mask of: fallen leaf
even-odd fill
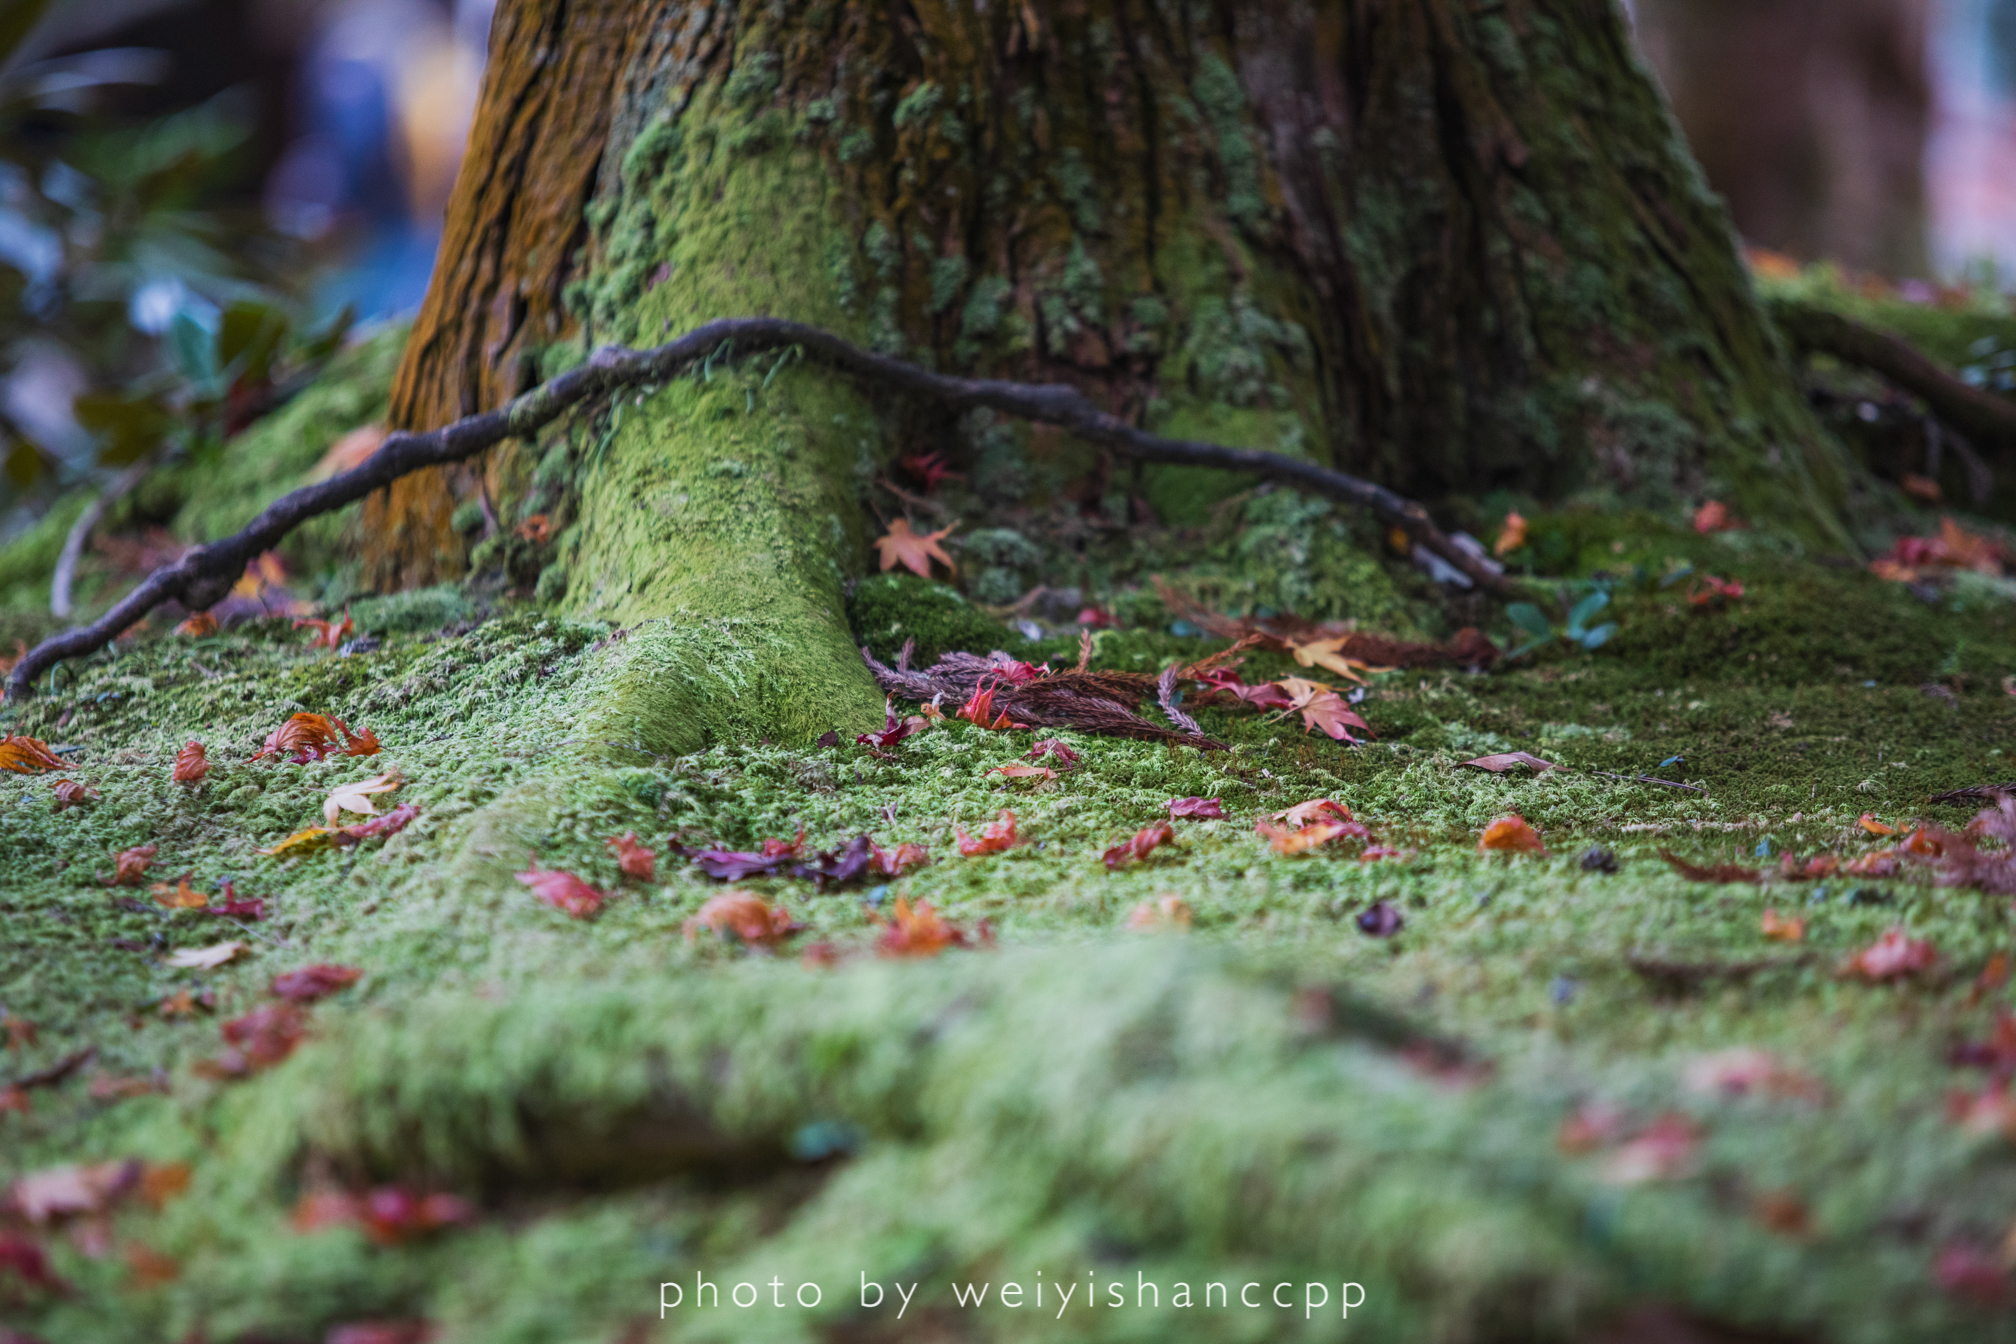
[[[1661,850],[1660,855],[1678,874],[1691,881],[1707,883],[1756,883],[1762,880],[1762,871],[1733,863],[1709,865],[1693,864],[1666,850]]]
[[[1883,849],[1861,855],[1846,865],[1843,870],[1847,874],[1856,876],[1887,877],[1895,875],[1901,865],[1896,849]]]
[[[985,773],[992,774],[998,773],[1011,778],[1035,778],[1047,781],[1054,780],[1058,777],[1058,772],[1049,768],[1019,763],[1013,763],[993,768]]]
[[[294,1002],[282,1001],[263,1004],[242,1016],[221,1024],[220,1033],[228,1048],[220,1059],[206,1062],[211,1066],[201,1071],[211,1077],[239,1077],[279,1064],[289,1057],[306,1037],[308,1020],[305,1011]]]
[[[153,861],[158,851],[158,846],[148,844],[127,849],[118,853],[115,858],[115,872],[110,885],[123,886],[138,886],[143,881],[146,870]]]
[[[372,1242],[381,1245],[396,1245],[475,1220],[475,1208],[461,1197],[443,1193],[420,1194],[397,1186],[383,1186],[356,1194],[330,1187],[310,1188],[297,1202],[289,1221],[297,1232],[310,1233],[332,1227],[352,1225],[361,1227]],[[420,1344],[428,1336],[402,1333],[397,1337],[401,1344]]]
[[[928,851],[921,844],[899,843],[893,851],[884,851],[878,846],[872,846],[872,858],[871,865],[874,872],[884,877],[896,877],[908,868],[928,861]]]
[[[32,1224],[43,1224],[54,1220],[104,1211],[139,1184],[144,1166],[138,1160],[114,1161],[92,1164],[66,1164],[39,1170],[16,1179],[10,1191],[9,1203]]]
[[[1479,844],[1480,852],[1497,851],[1546,853],[1541,837],[1533,827],[1517,814],[1511,814],[1493,821],[1483,832]]]
[[[201,742],[191,740],[176,754],[172,774],[173,783],[195,786],[203,780],[210,768],[205,747]]]
[[[1192,912],[1187,903],[1173,893],[1165,893],[1150,901],[1139,902],[1130,912],[1127,924],[1130,929],[1140,931],[1190,928],[1192,921]]]
[[[1058,769],[1066,772],[1076,765],[1080,758],[1080,754],[1060,740],[1053,738],[1037,740],[1029,752],[1025,753],[1024,759],[1033,761],[1042,759],[1046,754],[1056,760]]]
[[[1160,821],[1143,828],[1129,840],[1107,849],[1101,857],[1108,870],[1117,869],[1131,862],[1144,859],[1160,845],[1175,843],[1175,832],[1169,821]]]
[[[326,824],[332,828],[336,826],[340,812],[348,811],[371,816],[379,815],[370,795],[394,791],[402,787],[404,781],[398,772],[394,770],[371,779],[341,786],[329,795],[323,805]]]
[[[1933,537],[1900,537],[1889,551],[1872,562],[1869,569],[1883,579],[1904,582],[1917,582],[1927,571],[1940,572],[1965,570],[1992,576],[2003,575],[2009,561],[2009,555],[1998,542],[1962,528],[1950,517],[1942,517],[1939,532]]]
[[[1694,513],[1692,522],[1695,531],[1703,535],[1730,530],[1736,525],[1726,504],[1712,499],[1703,503]]]
[[[1692,607],[1705,608],[1722,602],[1741,600],[1745,594],[1744,586],[1740,582],[1724,580],[1709,574],[1703,574],[1696,577],[1690,585],[1686,599]]]
[[[962,947],[970,945],[965,933],[940,917],[928,901],[921,901],[913,910],[904,897],[898,896],[894,902],[891,921],[885,922],[871,913],[871,918],[885,926],[876,946],[878,953],[886,957],[935,957],[948,947]]]
[[[1305,732],[1319,728],[1333,739],[1357,745],[1361,740],[1351,734],[1351,729],[1356,728],[1370,735],[1369,724],[1351,708],[1346,700],[1336,692],[1325,690],[1294,706],[1303,718]]]
[[[1895,827],[1874,818],[1872,814],[1863,813],[1857,823],[1864,831],[1873,836],[1887,836],[1896,835],[1897,831]]]
[[[771,905],[756,893],[740,890],[728,890],[710,898],[683,927],[689,941],[703,928],[757,946],[773,946],[804,928],[783,907]]]
[[[943,450],[934,450],[927,453],[908,455],[899,458],[899,464],[903,469],[921,482],[924,493],[929,494],[945,479],[961,478],[963,474],[948,467]]]
[[[1818,855],[1802,862],[1789,853],[1781,857],[1780,875],[1787,880],[1816,880],[1833,876],[1840,868],[1839,857],[1832,855]]]
[[[534,859],[528,870],[515,874],[515,879],[532,889],[537,898],[576,919],[591,917],[599,911],[608,896],[572,873],[560,870],[541,870]]]
[[[1995,1078],[1978,1093],[1960,1089],[1950,1090],[1945,1099],[1945,1116],[1948,1121],[1972,1134],[1984,1136],[1997,1135],[2016,1144],[2016,1099],[2009,1095],[2006,1079]]]
[[[893,707],[893,700],[885,700],[885,727],[882,731],[859,734],[856,739],[857,744],[875,748],[887,749],[909,736],[928,727],[928,720],[920,715],[900,719]]]
[[[1600,1178],[1611,1184],[1632,1185],[1679,1178],[1690,1173],[1695,1164],[1701,1137],[1700,1131],[1691,1119],[1677,1114],[1667,1114],[1657,1118],[1636,1135],[1611,1152],[1599,1169]]]
[[[1825,1088],[1816,1078],[1788,1064],[1769,1051],[1754,1047],[1735,1047],[1694,1057],[1683,1069],[1683,1085],[1695,1094],[1719,1097],[1764,1096],[1819,1101],[1825,1098]]]
[[[978,837],[968,836],[962,826],[954,825],[957,845],[962,855],[970,856],[1002,852],[1018,843],[1015,814],[1010,810],[1002,808],[994,822],[985,827]]]
[[[247,944],[241,941],[228,941],[204,947],[178,950],[163,958],[163,965],[180,969],[213,969],[229,962],[249,950]]]
[[[1615,1105],[1600,1100],[1583,1103],[1563,1118],[1557,1129],[1556,1146],[1562,1153],[1572,1156],[1586,1155],[1621,1139],[1626,1120],[1625,1113]]]
[[[209,611],[200,611],[192,614],[173,628],[172,634],[185,637],[198,638],[216,634],[220,627],[215,617]]]
[[[956,522],[938,531],[922,535],[914,533],[908,519],[899,517],[891,525],[887,535],[876,539],[874,543],[879,553],[881,571],[887,572],[899,563],[922,578],[930,578],[932,560],[940,562],[951,572],[956,573],[956,564],[938,543],[958,526]]]
[[[1844,965],[1843,972],[1874,982],[1897,979],[1933,968],[1938,963],[1938,953],[1929,941],[1910,939],[1901,927],[1894,927],[1882,933],[1877,942],[1857,953]]]
[[[621,836],[608,838],[604,843],[617,857],[619,869],[626,876],[642,881],[651,882],[655,877],[656,852],[642,845],[633,830]]]
[[[1541,774],[1551,769],[1563,768],[1555,764],[1523,751],[1489,755],[1461,762],[1460,765],[1475,767],[1494,773],[1503,773],[1515,767],[1524,766],[1532,769],[1535,774]]]
[[[1256,824],[1256,833],[1269,839],[1274,850],[1281,855],[1296,855],[1348,836],[1362,837],[1366,833],[1363,827],[1354,823],[1319,821],[1297,828],[1272,825],[1264,821]]]
[[[364,972],[357,968],[323,963],[309,966],[275,976],[271,987],[272,993],[283,999],[295,1002],[310,1003],[337,992],[357,982]]]
[[[157,883],[151,889],[151,895],[156,903],[170,909],[195,909],[208,905],[208,894],[195,891],[190,885],[190,874],[185,874],[176,885]]]
[[[1273,814],[1271,820],[1277,823],[1286,822],[1289,826],[1298,828],[1319,820],[1350,822],[1355,820],[1349,807],[1326,798],[1305,801]]]
[[[260,854],[277,858],[299,857],[330,846],[333,842],[333,832],[324,827],[314,826],[296,832],[277,842],[272,846],[254,851]]]
[[[542,546],[548,543],[551,537],[551,524],[549,515],[541,513],[531,515],[520,522],[513,531],[517,537],[536,546]]]
[[[98,791],[77,780],[52,781],[52,788],[54,793],[53,810],[59,812],[71,807],[81,807],[100,798]]]
[[[1358,915],[1355,922],[1360,931],[1369,936],[1383,939],[1398,933],[1405,923],[1400,911],[1387,901],[1378,900]]]
[[[326,831],[319,839],[343,847],[353,846],[367,839],[389,837],[405,829],[421,813],[418,804],[403,804],[369,820]]]
[[[1769,940],[1785,942],[1799,942],[1804,940],[1806,931],[1806,920],[1796,916],[1780,916],[1775,909],[1767,909],[1762,916],[1761,925],[1762,935]]]
[[[310,647],[317,646],[333,651],[339,649],[346,639],[354,633],[354,625],[347,609],[340,623],[324,619],[298,618],[293,622],[294,628],[310,628],[315,632],[308,641]]]
[[[1508,511],[1499,534],[1494,543],[1493,552],[1498,558],[1526,544],[1528,524],[1526,519],[1516,511]]]
[[[1374,669],[1364,662],[1343,656],[1339,651],[1352,640],[1350,634],[1332,638],[1301,643],[1290,643],[1289,649],[1299,666],[1307,667],[1320,666],[1350,680],[1363,684],[1365,679],[1362,673],[1385,669]]]
[[[0,739],[0,768],[17,773],[31,773],[69,769],[71,765],[50,751],[46,743],[39,739],[10,733]]]
[[[997,714],[993,708],[993,698],[999,683],[987,683],[976,687],[971,697],[959,711],[957,717],[972,722],[982,728],[997,731],[1023,728],[1028,726],[1014,722],[1005,710]]]
[[[1941,1247],[1934,1261],[1933,1275],[1941,1289],[1951,1295],[1966,1299],[1982,1307],[1999,1308],[2007,1304],[2010,1296],[2010,1280],[2002,1260],[1986,1249],[1962,1242],[1949,1242]]]
[[[341,719],[301,711],[293,715],[269,736],[261,750],[249,759],[256,761],[269,756],[282,755],[296,764],[304,764],[338,754],[364,756],[376,754],[381,748],[374,732],[368,729],[354,734]]]
[[[130,1285],[134,1290],[143,1291],[162,1286],[173,1281],[179,1276],[180,1264],[175,1260],[136,1241],[127,1244],[123,1255],[131,1272]]]
[[[1223,819],[1226,815],[1219,798],[1187,797],[1169,800],[1168,807],[1173,819]]]
[[[68,1294],[71,1290],[69,1284],[54,1273],[43,1248],[30,1238],[0,1231],[0,1274],[10,1275],[27,1287],[54,1294]],[[25,1344],[31,1344],[32,1336],[15,1336]]]

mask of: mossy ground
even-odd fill
[[[1035,788],[987,772],[1027,751],[1031,735],[940,724],[880,763],[858,748],[725,741],[684,757],[606,751],[575,717],[624,652],[609,626],[442,588],[356,607],[374,652],[318,652],[277,619],[200,640],[147,636],[80,663],[5,723],[68,748],[102,802],[56,814],[45,778],[0,778],[0,1003],[40,1028],[9,1076],[95,1044],[97,1076],[168,1079],[168,1094],[96,1101],[80,1077],[4,1117],[7,1176],[68,1160],[188,1160],[195,1185],[163,1212],[122,1212],[110,1256],[56,1251],[75,1296],[17,1303],[19,1322],[47,1341],[318,1339],[338,1321],[426,1317],[454,1341],[692,1338],[1575,1338],[1624,1302],[1655,1296],[1712,1317],[1845,1340],[2001,1338],[2007,1327],[1937,1288],[1930,1265],[1943,1245],[1999,1243],[2016,1191],[2009,1147],[1944,1119],[1948,1045],[1984,1032],[2009,992],[1975,996],[1970,977],[2016,940],[2005,901],[1895,881],[1710,888],[1674,876],[1658,848],[1700,861],[1869,848],[1856,817],[1965,819],[1930,793],[2010,777],[2016,609],[1994,597],[1925,599],[1742,535],[1702,538],[1639,517],[1587,514],[1536,519],[1528,552],[1569,594],[1609,581],[1620,633],[1597,654],[1548,653],[1488,676],[1439,671],[1380,676],[1363,707],[1379,739],[1352,749],[1244,713],[1200,712],[1233,751],[1209,755],[1066,733],[1082,765]],[[928,846],[934,862],[888,885],[823,894],[786,879],[751,881],[842,956],[831,970],[681,932],[714,887],[665,852],[657,882],[623,882],[602,839],[621,832],[740,848],[802,828],[822,848],[861,833]],[[1126,1282],[1360,1281],[1372,1303],[1344,1326],[1288,1311],[1129,1309],[1039,1319],[953,1308],[948,1282],[1036,1272]],[[378,1248],[350,1229],[296,1234],[285,1218],[310,1169],[453,1188],[479,1202],[481,1222],[419,1246]],[[313,1011],[317,1040],[272,1074],[224,1085],[190,1072],[277,972],[320,960],[363,967],[362,983]],[[1707,1136],[1692,1175],[1623,1188],[1554,1146],[1562,1116],[1589,1099],[1694,1116]],[[391,841],[282,863],[254,851],[315,820],[331,787],[397,765],[422,819]],[[98,881],[118,849],[157,843],[156,874],[267,899],[261,924],[124,908]],[[1403,859],[1274,855],[1251,819],[1318,795],[1346,801]],[[1681,1083],[1689,1059],[1736,1044],[1768,1047],[1824,1084],[1825,1100],[1702,1097]],[[656,1322],[657,1284],[692,1277],[821,1282],[824,1306]],[[969,932],[985,919],[1000,947],[907,964],[877,960],[871,918],[899,897],[929,901]],[[373,728],[385,753],[308,766],[245,762],[268,731],[302,708]],[[1897,989],[1841,981],[1837,962],[1898,923],[1941,948],[1943,973]],[[1131,626],[1098,635],[1098,664],[1148,669],[1210,649],[1137,596]],[[1179,823],[1179,844],[1117,873],[1098,854],[1188,794],[1222,797],[1228,820]],[[617,892],[599,920],[572,922],[509,879],[531,853]],[[1632,960],[1771,966],[1676,996],[1632,970]],[[1682,561],[1747,584],[1740,603],[1697,612],[1660,579]],[[928,1292],[901,1329],[851,1306],[857,1272]],[[1477,832],[1514,809],[1542,830],[1548,856],[1480,857]],[[998,857],[960,858],[951,837],[1014,808],[1027,842]],[[1535,751],[1579,772],[1497,778],[1456,763],[1505,748]],[[230,937],[252,944],[248,958],[210,974],[167,969],[163,953]],[[1429,1032],[1492,1066],[1439,1076],[1404,1047]],[[1187,933],[1131,930],[1130,911],[1169,892],[1191,907]],[[143,1289],[117,1248],[137,1240],[181,1264],[174,1282]],[[198,789],[169,782],[172,753],[193,736],[218,764]],[[1755,1211],[1777,1194],[1804,1206],[1807,1231],[1773,1232]],[[1354,916],[1383,899],[1407,921],[1389,941],[1361,935]],[[1764,942],[1765,908],[1807,916],[1803,945]],[[941,600],[948,641],[988,633],[984,612]],[[162,999],[198,986],[217,995],[208,1015],[163,1018]],[[1677,778],[1706,793],[1614,781],[1590,770]],[[1060,635],[1017,651],[1069,659],[1076,642]],[[1612,847],[1619,872],[1584,871],[1580,853]]]

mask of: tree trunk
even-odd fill
[[[1310,455],[1426,499],[1498,489],[1672,507],[1714,493],[1816,540],[1837,540],[1846,469],[1810,418],[1736,256],[1726,218],[1697,173],[1610,0],[1362,0],[1268,6],[1112,0],[782,6],[503,0],[493,27],[491,64],[431,290],[394,390],[394,420],[418,428],[489,406],[598,343],[650,344],[721,315],[789,316],[939,368],[1071,383],[1156,432]],[[881,403],[825,373],[764,366],[627,400],[571,444],[499,453],[476,474],[416,479],[370,511],[377,581],[408,584],[461,571],[456,505],[480,493],[505,521],[542,511],[561,533],[550,555],[496,537],[474,558],[515,565],[576,610],[627,622],[670,618],[630,644],[635,674],[613,693],[607,732],[661,750],[730,730],[804,733],[868,717],[876,702],[841,619],[841,584],[865,559],[859,486],[892,451],[950,445],[958,431],[926,409]],[[1152,482],[1161,499],[1221,488],[1175,468]],[[672,689],[669,664],[718,672]]]

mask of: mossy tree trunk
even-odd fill
[[[1155,431],[1312,455],[1425,499],[1498,489],[1676,503],[1714,492],[1817,539],[1835,537],[1846,471],[1809,417],[1737,258],[1723,209],[1704,187],[1610,0],[1341,0],[1264,6],[1149,0],[772,4],[502,0],[493,29],[491,64],[435,279],[394,391],[394,419],[421,427],[492,405],[597,343],[651,344],[717,316],[791,316],[939,368],[1074,383]],[[747,672],[733,694],[663,689],[664,662],[646,654],[609,730],[675,745],[739,726],[798,733],[868,716],[876,703],[839,616],[841,584],[865,559],[859,487],[893,451],[952,446],[957,429],[926,408],[886,404],[819,371],[794,366],[768,382],[695,381],[617,406],[584,444],[496,454],[479,472],[415,480],[373,507],[374,567],[381,584],[455,575],[468,557],[453,521],[479,493],[502,521],[545,510],[562,529],[541,584],[577,609],[628,621],[668,617],[661,650],[691,669],[718,662]],[[1152,484],[1167,499],[1199,486],[1173,470]]]

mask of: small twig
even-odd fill
[[[1965,787],[1936,795],[1927,800],[1932,804],[1996,803],[2003,796],[2016,796],[2016,780],[2008,783]]]
[[[666,382],[696,362],[724,358],[801,344],[808,359],[873,384],[934,400],[955,411],[984,408],[1054,426],[1142,461],[1209,467],[1259,476],[1367,509],[1416,544],[1442,557],[1485,591],[1516,597],[1518,586],[1459,547],[1435,525],[1423,506],[1375,483],[1310,461],[1269,452],[1151,435],[1099,408],[1074,386],[958,378],[867,351],[813,326],[771,318],[730,318],[710,322],[673,341],[645,351],[603,346],[582,364],[503,406],[427,432],[395,431],[360,466],[282,496],[233,537],[193,548],[179,560],[156,570],[95,622],[44,640],[17,663],[6,686],[9,697],[26,698],[40,673],[63,660],[99,650],[159,605],[172,600],[191,610],[204,610],[225,597],[248,563],[308,519],[335,511],[422,468],[466,460],[507,438],[530,436],[574,406],[619,388]]]
[[[134,488],[154,466],[158,456],[158,449],[130,465],[88,506],[71,527],[59,556],[51,582],[50,611],[56,617],[68,617],[73,609],[73,589],[75,573],[90,535],[109,509]]]
[[[1584,772],[1603,776],[1628,782],[1635,782],[1655,784],[1706,794],[1705,787],[1670,781],[1642,774],[1634,776],[1628,776],[1600,770],[1585,770]]]

